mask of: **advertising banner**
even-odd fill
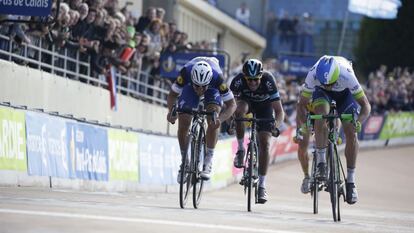
[[[162,140],[165,147],[164,154],[164,180],[166,184],[177,184],[177,178],[179,167],[181,164],[181,154],[177,138],[163,138]]]
[[[212,182],[225,182],[231,178],[233,174],[233,162],[232,143],[233,139],[228,139],[226,140],[221,140],[220,143],[217,143],[215,150],[213,159],[212,176],[211,178]]]
[[[168,175],[164,173],[164,153],[166,149],[164,142],[163,143],[164,138],[154,135],[140,134],[140,144],[139,148],[140,154],[139,159],[140,169],[140,184],[167,184],[166,179],[166,175]]]
[[[139,153],[138,148],[138,134],[133,132],[127,132],[123,130],[108,129],[108,145],[109,159],[110,161],[109,166],[110,176],[110,180],[119,180],[138,181],[138,157]]]
[[[410,112],[400,112],[402,113],[388,114],[386,117],[385,122],[380,134],[380,139],[388,139],[392,138],[401,137],[414,136],[414,113]]]
[[[279,60],[282,65],[281,68],[281,73],[287,75],[294,75],[300,77],[306,77],[307,74],[310,68],[316,63],[317,59],[316,57],[310,56],[302,57],[304,56],[285,55],[281,55]]]
[[[70,163],[70,168],[76,174],[76,178],[91,180],[108,181],[108,173],[109,169],[107,132],[104,128],[92,126],[91,125],[75,123],[67,123],[67,143],[69,146]]]
[[[25,117],[24,112],[18,111],[10,108],[6,108],[0,107],[0,170],[11,170],[26,171],[26,140]]]
[[[284,131],[276,138],[272,138],[271,146],[270,152],[271,160],[277,158],[275,157],[280,156],[284,154],[295,152],[298,150],[298,144],[294,143],[293,139],[293,135],[294,137],[296,133],[295,131],[296,129],[292,127],[289,127]]]
[[[0,0],[0,14],[11,15],[16,15],[37,16],[47,16],[50,14],[51,10],[52,0]]]
[[[69,166],[69,151],[67,146],[66,133],[66,121],[61,118],[49,116],[49,115],[32,112],[26,112],[27,157],[28,163],[28,175],[51,176],[65,178],[71,177]]]
[[[370,116],[363,126],[361,137],[362,140],[373,140],[378,139],[380,133],[384,122],[384,116]]]
[[[219,64],[222,70],[224,71],[225,63],[225,59],[224,55],[218,54],[213,55],[213,54],[194,52],[178,52],[174,53],[163,53],[160,58],[161,70],[161,76],[167,78],[174,79],[178,76],[180,71],[185,64],[191,60],[196,57],[202,56],[211,57],[215,57],[219,60]]]

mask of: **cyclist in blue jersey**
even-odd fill
[[[212,117],[207,118],[208,126],[206,133],[206,142],[207,146],[203,169],[200,175],[205,180],[210,179],[212,166],[212,160],[215,146],[217,142],[219,130],[221,123],[231,117],[237,107],[232,93],[227,86],[225,82],[217,59],[213,57],[196,57],[190,61],[181,69],[180,74],[174,82],[167,98],[168,111],[167,120],[174,124],[178,117],[178,132],[177,134],[181,152],[181,156],[187,157],[187,152],[189,141],[188,132],[191,125],[192,115],[181,112],[178,116],[171,115],[173,106],[177,102],[177,108],[183,110],[197,109],[200,101],[200,97],[204,96],[204,106],[207,111],[214,111],[218,116],[214,122]],[[181,170],[179,170],[177,181],[180,184],[180,177]]]
[[[309,71],[302,88],[300,97],[297,108],[297,117],[298,127],[305,128],[306,116],[306,105],[312,100],[313,109],[315,114],[329,114],[329,104],[331,100],[335,100],[337,105],[338,114],[349,113],[357,113],[356,125],[351,122],[342,122],[346,140],[345,152],[347,168],[346,199],[347,203],[352,204],[357,202],[358,196],[355,181],[355,173],[356,161],[358,150],[358,141],[357,134],[361,129],[361,123],[367,119],[371,111],[371,107],[365,94],[355,75],[351,62],[342,57],[332,56],[325,55],[321,57]],[[327,126],[323,120],[316,120],[314,126],[315,136],[317,167],[317,171],[316,175],[323,179],[326,178],[326,154],[328,138],[328,130]]]
[[[249,112],[256,114],[256,118],[275,118],[275,122],[258,122],[257,124],[259,151],[259,178],[258,203],[264,204],[267,200],[267,194],[265,186],[265,180],[268,168],[269,160],[270,139],[272,135],[273,130],[280,126],[284,118],[284,112],[274,76],[269,71],[264,71],[262,62],[256,59],[248,59],[243,66],[243,71],[234,78],[231,83],[230,88],[237,98],[237,108],[235,114],[236,118],[240,118]],[[236,122],[236,133],[238,144],[238,149],[234,161],[234,165],[237,169],[242,167],[245,154],[244,143],[244,124],[241,122]]]

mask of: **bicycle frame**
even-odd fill
[[[191,126],[189,132],[189,143],[191,151],[190,158],[189,160],[188,157],[182,157],[181,170],[185,172],[181,172],[180,193],[180,207],[184,208],[186,204],[189,191],[193,188],[193,207],[198,208],[201,200],[203,187],[204,185],[204,180],[200,178],[200,173],[202,169],[202,165],[204,161],[204,154],[206,150],[206,144],[205,140],[206,130],[206,115],[212,115],[215,121],[215,116],[214,112],[210,112],[204,111],[201,105],[198,110],[181,110],[177,112],[191,114],[192,116]],[[173,112],[177,111],[174,107]]]
[[[337,144],[338,134],[336,122],[336,119],[339,118],[342,120],[350,120],[354,122],[354,114],[344,114],[338,115],[336,109],[336,101],[331,101],[330,107],[330,111],[328,115],[308,115],[308,126],[311,119],[319,120],[323,119],[327,121],[328,127],[328,137],[327,160],[327,167],[328,179],[324,182],[318,181],[314,176],[314,169],[316,169],[315,158],[312,165],[313,169],[312,173],[312,192],[314,199],[314,214],[318,213],[318,192],[320,189],[320,184],[325,187],[330,194],[331,204],[332,208],[332,212],[334,221],[341,221],[340,212],[340,205],[339,201],[341,195],[344,195],[343,185],[345,180],[345,175],[340,158],[337,151]]]
[[[258,203],[258,182],[259,174],[258,170],[259,166],[259,158],[258,160],[259,147],[257,139],[257,122],[264,122],[269,121],[274,122],[274,118],[266,119],[257,119],[254,113],[252,118],[236,118],[235,121],[248,122],[252,122],[249,138],[248,148],[245,159],[243,169],[243,176],[240,184],[244,186],[244,191],[246,195],[247,192],[247,209],[250,213],[251,209],[252,197],[252,189],[254,189],[255,204]]]

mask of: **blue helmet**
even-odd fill
[[[338,63],[333,56],[323,56],[319,61],[317,66],[316,69],[316,77],[322,85],[329,85],[333,84],[338,80],[340,72],[340,68]]]

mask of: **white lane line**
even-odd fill
[[[54,217],[73,218],[77,219],[100,220],[112,221],[141,223],[158,224],[167,225],[196,227],[200,228],[217,229],[236,231],[250,232],[271,233],[300,233],[302,232],[265,229],[255,228],[235,226],[229,225],[211,224],[193,223],[176,221],[162,220],[139,218],[133,218],[121,217],[109,216],[97,215],[81,214],[71,213],[57,212],[35,211],[22,210],[14,209],[0,209],[0,213],[17,214],[28,215],[43,216]]]

